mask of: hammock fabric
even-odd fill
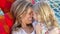
[[[0,16],[0,34],[10,34],[11,28],[13,24],[14,20],[13,22],[14,19],[13,19],[11,14],[8,13],[3,16]]]
[[[2,10],[6,13],[10,11],[11,5],[15,0],[0,0],[0,8],[2,8]]]

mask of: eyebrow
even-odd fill
[[[30,12],[28,13],[30,14],[34,12],[32,11]]]

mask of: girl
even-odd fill
[[[38,3],[33,6],[33,10],[35,11],[34,14],[34,16],[33,16],[36,22],[37,21],[38,22],[35,28],[37,29],[35,30],[39,33],[38,34],[59,34],[58,24],[57,23],[54,12],[53,11],[47,3],[43,1],[42,1]],[[40,33],[39,32],[40,30]]]

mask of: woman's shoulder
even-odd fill
[[[13,29],[12,34],[16,34],[19,33],[20,34],[21,32],[21,28],[16,29],[18,30],[14,30]]]

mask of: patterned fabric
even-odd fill
[[[0,15],[4,15],[4,14],[1,8],[0,9]]]
[[[13,20],[12,16],[8,13],[7,13],[5,14],[3,15],[5,16],[0,16],[0,34],[10,34],[11,28],[13,24]]]
[[[10,14],[9,12],[4,15],[5,16],[5,20],[8,26],[11,28],[14,22],[13,23],[14,20],[12,14],[11,16],[11,12]]]
[[[4,16],[0,16],[0,34],[8,34],[10,32],[8,31],[8,26],[6,24],[5,20],[4,20]],[[7,30],[6,29],[7,28]],[[3,18],[3,19],[2,18]],[[6,26],[7,26],[7,27]],[[7,31],[8,31],[8,32]]]
[[[11,5],[15,0],[0,0],[0,7],[2,9],[2,11],[0,10],[0,14],[1,14],[0,16],[0,34],[10,34],[11,28],[13,24],[13,19],[11,15],[9,12],[10,11]],[[4,11],[4,15],[2,15]],[[3,12],[2,12],[3,11]],[[1,16],[2,15],[2,16]]]
[[[48,2],[53,10],[54,10],[55,14],[56,15],[59,26],[60,26],[60,0],[53,0],[55,1],[49,0]]]

